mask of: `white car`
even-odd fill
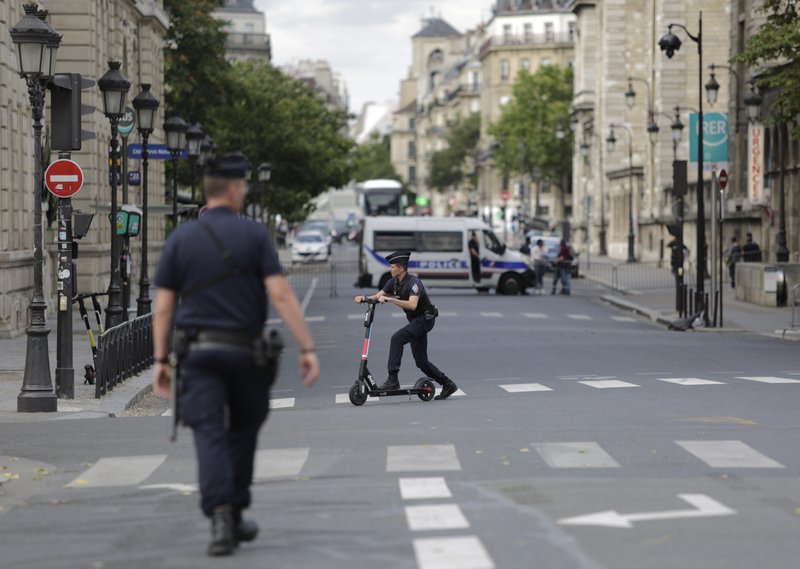
[[[329,257],[329,245],[325,236],[320,231],[312,230],[299,232],[291,244],[291,259],[292,263],[302,263],[314,261],[327,261]]]

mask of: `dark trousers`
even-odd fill
[[[239,509],[247,509],[251,500],[250,491],[258,433],[267,416],[269,408],[269,383],[262,370],[256,367],[252,356],[241,352],[200,351],[189,353],[183,365],[183,392],[180,398],[180,408],[184,423],[193,429],[198,465],[198,473],[202,511],[210,517],[215,507],[226,504]]]
[[[442,384],[448,381],[447,376],[428,360],[427,351],[427,333],[433,329],[435,323],[435,319],[426,320],[422,315],[411,320],[407,325],[396,332],[391,339],[388,363],[388,369],[390,374],[399,372],[405,344],[410,344],[416,366],[427,376]]]

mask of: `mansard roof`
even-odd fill
[[[219,8],[218,11],[227,12],[237,12],[260,13],[254,6],[254,0],[225,0],[223,7]]]
[[[426,37],[430,38],[441,37],[448,37],[454,35],[461,36],[462,34],[441,18],[429,18],[424,20],[424,25],[423,29],[412,37],[415,38]]]

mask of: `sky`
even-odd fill
[[[462,33],[489,19],[493,0],[255,0],[255,7],[266,14],[267,31],[271,36],[273,64],[279,66],[303,59],[328,60],[334,72],[342,74],[349,92],[351,112],[358,113],[366,102],[397,101],[400,81],[406,77],[411,60],[411,37],[421,29],[420,19],[436,14]]]

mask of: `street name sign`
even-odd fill
[[[148,159],[171,159],[172,157],[171,153],[167,148],[165,144],[148,144]],[[142,145],[138,143],[128,145],[128,158],[138,160],[142,159]],[[182,152],[177,156],[181,160],[186,160],[188,157],[188,149],[184,148]]]
[[[51,193],[60,198],[69,198],[76,194],[82,187],[84,176],[81,168],[78,164],[71,160],[65,159],[59,159],[49,165],[45,172],[45,184],[47,188]]]

